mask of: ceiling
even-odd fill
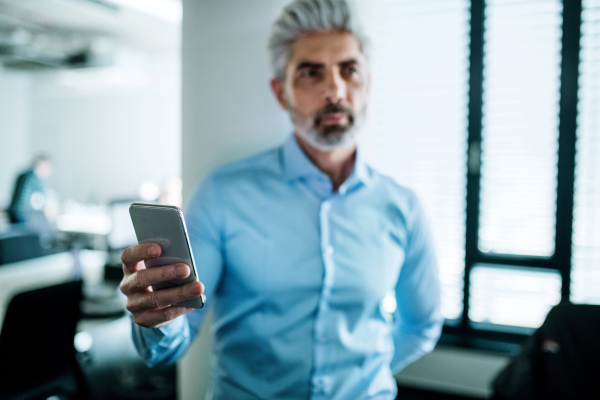
[[[181,0],[0,0],[0,55],[5,66],[10,65],[23,66],[23,60],[29,65],[58,66],[89,62],[91,53],[109,51],[117,45],[149,52],[175,51],[179,49],[180,39]]]

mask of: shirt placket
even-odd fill
[[[331,328],[329,325],[333,319],[330,308],[333,282],[334,280],[334,255],[335,249],[331,241],[331,215],[333,203],[332,202],[333,198],[328,198],[321,203],[320,210],[321,252],[324,268],[324,272],[323,283],[316,317],[314,327],[314,356],[315,364],[311,381],[311,399],[327,399],[331,393],[332,378],[328,373],[327,366],[330,360],[331,352],[330,342],[332,338],[330,336]]]

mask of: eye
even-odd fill
[[[350,64],[352,65],[345,65],[342,69],[342,74],[347,77],[353,77],[357,75],[358,75],[359,71],[356,65],[354,64]]]
[[[320,72],[319,69],[315,68],[303,68],[303,69],[299,71],[299,77],[302,79],[316,79],[320,76]]]

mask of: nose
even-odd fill
[[[326,102],[335,104],[340,103],[342,99],[346,98],[346,83],[338,71],[331,71],[326,81],[325,94],[325,98]]]

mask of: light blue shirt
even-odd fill
[[[440,288],[432,241],[419,203],[413,192],[369,168],[358,154],[352,175],[334,193],[330,179],[310,162],[292,136],[283,146],[222,168],[208,176],[192,198],[186,213],[186,220],[199,277],[206,289],[207,305],[214,307],[214,340],[210,395],[216,399],[394,399],[397,390],[393,374],[434,347],[441,331]],[[154,329],[142,328],[134,324],[134,339],[139,352],[152,365],[174,362],[183,354],[199,330],[206,310],[191,311],[165,327]],[[396,312],[391,313],[384,305],[385,297],[397,300]]]

